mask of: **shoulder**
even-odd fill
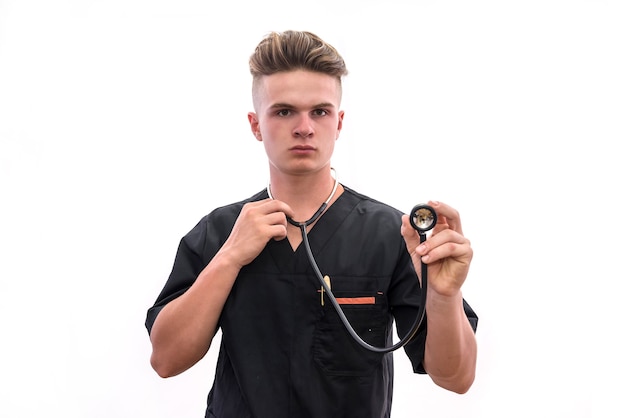
[[[185,237],[187,239],[196,239],[200,241],[204,241],[207,235],[212,235],[218,237],[230,234],[233,226],[243,207],[246,203],[261,200],[268,197],[265,189],[243,200],[215,208],[209,213],[201,218],[193,228],[189,231]]]
[[[346,194],[346,200],[351,200],[355,206],[355,208],[359,213],[368,214],[372,214],[378,216],[389,216],[394,218],[402,216],[402,212],[396,208],[388,204],[371,197],[358,192],[343,184],[344,190],[344,194]]]
[[[237,218],[243,207],[247,203],[257,201],[268,198],[267,190],[263,189],[255,194],[243,200],[219,207],[216,208],[202,218],[200,222],[223,221],[233,218],[233,222]]]
[[[403,212],[386,203],[358,192],[348,187],[344,186],[344,193],[342,194],[347,212],[343,224],[350,227],[352,229],[356,228],[360,234],[364,234],[386,240],[400,235],[400,227],[402,223],[402,218]]]

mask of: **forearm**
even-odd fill
[[[428,295],[427,308],[427,334],[424,361],[424,367],[435,383],[444,388],[459,393],[464,393],[469,389],[473,382],[475,374],[477,349],[475,336],[472,328],[464,312],[461,292],[454,296],[443,296],[431,291]]]
[[[223,307],[239,271],[239,267],[229,261],[228,255],[224,253],[218,253],[200,274],[194,284],[182,295],[169,303],[161,310],[154,323],[150,336],[152,347],[151,365],[161,377],[169,377],[179,374],[191,367],[205,355],[217,330],[218,321]]]

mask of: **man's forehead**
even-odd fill
[[[299,70],[297,71],[276,73],[271,75],[261,76],[255,84],[255,93],[256,98],[266,101],[266,105],[274,107],[278,104],[282,104],[288,106],[301,106],[305,104],[308,106],[338,106],[341,94],[341,90],[340,81],[335,77],[325,74]]]

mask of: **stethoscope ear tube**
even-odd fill
[[[427,280],[427,265],[421,262],[421,281],[420,304],[417,316],[409,332],[400,341],[393,345],[388,347],[376,347],[364,341],[356,332],[351,325],[340,306],[318,267],[311,250],[306,230],[307,224],[303,222],[296,225],[300,227],[303,241],[310,263],[328,298],[335,309],[345,327],[354,340],[361,346],[370,351],[380,353],[388,353],[396,350],[406,345],[412,340],[420,326],[425,315]],[[436,225],[437,219],[436,213],[433,208],[427,205],[421,204],[415,206],[409,215],[411,224],[417,231],[420,237],[420,244],[426,240],[426,232],[431,229]]]

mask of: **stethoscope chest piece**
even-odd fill
[[[424,204],[419,204],[414,206],[411,212],[409,217],[410,223],[415,230],[417,230],[420,235],[424,234],[435,226],[437,222],[437,215],[435,211],[431,206]]]

